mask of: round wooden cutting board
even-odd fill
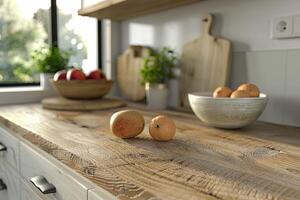
[[[119,107],[126,105],[123,101],[115,99],[110,99],[106,98],[93,100],[74,100],[68,99],[61,97],[53,97],[51,98],[47,98],[42,100],[42,104],[43,108],[51,109],[55,110],[74,111],[86,111],[97,110],[101,110]]]

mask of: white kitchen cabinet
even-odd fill
[[[21,199],[19,200],[50,200],[47,196],[39,194],[39,192],[33,188],[34,187],[29,185],[31,184],[27,184],[24,180],[21,180],[21,188],[20,186],[21,194]]]
[[[22,191],[21,192],[21,200],[46,200],[40,197],[35,193],[27,189],[25,185],[21,187]]]
[[[7,129],[0,127],[0,162],[2,162],[4,161],[8,163],[14,168],[17,170],[18,170],[19,164],[19,144],[18,139],[11,135]]]
[[[20,172],[22,177],[30,183],[30,179],[37,176],[42,176],[51,184],[56,188],[56,192],[51,194],[46,195],[57,200],[87,200],[87,192],[88,188],[85,187],[71,176],[59,168],[44,157],[25,144],[21,143],[20,146],[20,165],[21,163]]]
[[[14,168],[13,168],[6,162],[2,161],[1,163],[0,161],[0,174],[1,184],[3,184],[7,187],[4,189],[0,190],[0,200],[20,200],[20,178],[17,172]]]
[[[100,188],[94,188],[96,189],[89,190],[88,196],[88,200],[117,200],[119,199],[108,192]]]
[[[0,178],[6,186],[6,189],[0,191],[0,200],[115,200],[116,198],[105,190],[95,187],[95,185],[85,178],[79,175],[65,166],[61,163],[35,147],[20,137],[20,138],[6,128],[0,126],[0,147],[5,147],[4,151],[0,151]],[[36,176],[42,176],[55,187],[56,193],[44,194],[30,181],[31,178]]]

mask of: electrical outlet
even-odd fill
[[[293,37],[292,32],[293,34],[293,16],[288,16],[286,17],[281,17],[273,19],[272,28],[272,38],[275,39],[288,38]]]

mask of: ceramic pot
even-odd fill
[[[57,95],[56,94],[56,91],[54,89],[52,85],[51,80],[53,80],[53,78],[54,74],[50,73],[41,73],[40,76],[40,84],[43,89],[44,92],[46,97],[53,96]]]
[[[145,88],[146,90],[147,104],[150,109],[159,110],[164,109],[167,107],[168,101],[168,89],[166,84],[152,84],[146,83]]]

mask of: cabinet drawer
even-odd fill
[[[104,190],[100,188],[94,188],[96,189],[89,190],[88,195],[88,200],[118,200],[118,198],[114,196],[110,193],[105,190]]]
[[[0,126],[0,148],[3,147],[1,148],[5,147],[5,150],[0,151],[0,162],[5,161],[11,165],[14,168],[18,170],[19,166],[19,143],[18,139],[17,139],[8,132],[5,128]]]
[[[35,189],[33,185],[29,185],[25,180],[21,180],[21,184],[20,188],[21,192],[21,200],[51,200],[42,194],[39,194],[39,191],[36,189]]]
[[[0,191],[0,200],[20,200],[20,178],[16,171],[6,162],[1,162],[0,165],[0,178],[3,184],[5,184],[6,188],[7,189],[1,190]]]
[[[20,169],[22,177],[29,183],[31,178],[38,176],[42,176],[50,183],[56,188],[56,191],[57,192],[45,195],[51,199],[60,200],[87,200],[87,188],[79,182],[71,175],[66,171],[57,166],[52,162],[48,159],[44,157],[40,154],[24,143],[20,143]]]

